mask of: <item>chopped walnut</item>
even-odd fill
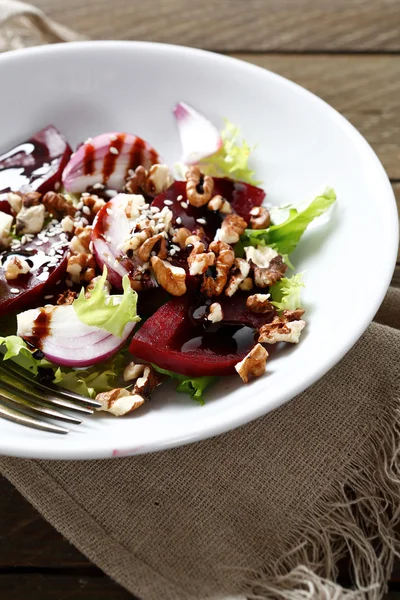
[[[256,247],[250,246],[244,248],[245,253],[247,261],[252,263],[258,267],[263,268],[267,268],[269,265],[272,259],[278,256],[278,253],[272,248],[268,246],[258,246]]]
[[[265,324],[260,328],[258,341],[261,343],[274,344],[280,342],[298,343],[301,333],[307,323],[303,320],[288,321],[283,317],[276,316],[272,322]]]
[[[172,236],[172,241],[177,244],[178,244],[181,249],[185,248],[186,244],[185,243],[187,238],[191,236],[191,232],[187,229],[183,227],[177,229],[173,237]]]
[[[249,263],[245,260],[240,258],[236,258],[235,261],[234,266],[231,272],[231,276],[228,284],[225,290],[225,294],[228,296],[233,296],[236,292],[240,286],[246,279],[249,273],[250,269]],[[252,284],[252,280],[250,279],[250,280]]]
[[[75,225],[73,220],[70,216],[66,216],[61,220],[61,224],[62,228],[65,233],[73,233],[75,228]]]
[[[253,288],[253,281],[251,277],[246,277],[239,285],[239,289],[243,291],[251,291]]]
[[[11,245],[12,238],[10,234],[13,221],[13,217],[4,212],[0,211],[0,249],[7,248]]]
[[[273,305],[269,302],[270,294],[264,294],[258,293],[248,297],[246,301],[246,306],[251,312],[256,313],[265,313],[273,311],[274,309]]]
[[[246,221],[238,215],[234,214],[231,214],[226,216],[222,223],[219,237],[220,241],[224,242],[228,244],[233,244],[239,241],[240,237],[246,229],[247,225]]]
[[[124,368],[123,378],[125,382],[134,380],[138,379],[141,375],[143,375],[146,365],[144,364],[139,364],[132,362],[127,365],[125,369]]]
[[[94,290],[95,286],[101,278],[101,276],[95,276],[90,282],[87,286],[85,290],[85,296],[86,298],[90,298],[91,294]],[[109,280],[105,280],[103,285],[103,289],[106,293],[108,296],[111,292],[111,284],[107,281]]]
[[[161,260],[166,258],[168,254],[166,239],[162,233],[151,237],[144,241],[137,251],[137,255],[140,260],[147,263],[152,255],[157,255]]]
[[[265,373],[268,353],[264,347],[259,342],[247,355],[244,359],[235,365],[236,370],[240,376],[244,383],[248,383],[250,376],[258,377]]]
[[[124,253],[128,255],[137,251],[140,246],[148,239],[150,239],[153,235],[153,228],[146,227],[142,230],[140,230],[125,240],[121,246]]]
[[[148,172],[144,182],[143,188],[146,194],[152,196],[156,196],[161,193],[167,190],[173,183],[173,179],[170,173],[169,167],[165,164],[156,164],[151,166]]]
[[[117,416],[123,416],[134,411],[144,404],[145,400],[140,395],[132,394],[127,390],[123,388],[116,388],[110,391],[97,394],[96,400],[101,403],[101,408],[97,409],[98,410],[109,412]]]
[[[160,286],[164,288],[169,293],[174,296],[181,296],[186,293],[186,271],[182,268],[173,266],[168,262],[161,259],[155,256],[151,257],[151,266],[154,272],[155,277]]]
[[[15,213],[17,213],[21,210],[22,206],[22,194],[18,192],[9,192],[7,196],[8,203],[9,203],[12,209]]]
[[[106,203],[105,201],[94,194],[87,196],[82,196],[82,200],[84,204],[84,206],[88,208],[91,214],[87,214],[84,207],[83,210],[85,216],[91,220],[101,209]]]
[[[66,290],[61,294],[59,294],[57,301],[57,305],[71,305],[77,297],[77,293],[74,291],[70,290]]]
[[[205,273],[210,266],[214,265],[215,259],[215,254],[212,252],[204,252],[205,248],[204,244],[200,240],[196,239],[197,240],[186,245],[193,245],[193,249],[187,259],[189,267],[189,272],[191,276],[199,275]],[[186,239],[188,240],[192,240],[190,239],[198,236],[191,236]]]
[[[127,179],[125,186],[125,191],[131,194],[137,194],[141,191],[146,179],[147,173],[144,167],[140,165],[135,170],[134,174]]]
[[[223,313],[221,305],[218,303],[213,303],[209,308],[209,313],[207,317],[207,320],[213,323],[215,323],[219,322],[223,320]]]
[[[214,182],[212,177],[202,175],[200,170],[196,165],[188,168],[186,175],[187,182],[186,187],[186,193],[188,201],[192,206],[200,207],[208,203],[211,199],[214,187]]]
[[[282,256],[278,255],[271,260],[267,268],[261,268],[253,265],[253,269],[254,279],[255,283],[258,287],[263,288],[273,285],[281,279],[285,273],[288,267],[283,261]]]
[[[45,207],[42,203],[37,205],[33,205],[29,207],[23,207],[18,214],[16,220],[16,230],[17,234],[34,234],[39,233],[42,229],[44,224],[45,214]]]
[[[282,313],[282,317],[286,319],[288,321],[293,321],[300,320],[301,318],[304,314],[305,310],[301,308],[298,308],[294,310],[283,310]]]
[[[256,230],[265,228],[269,227],[271,219],[269,211],[264,207],[260,206],[258,207],[254,207],[250,212],[250,224],[251,228]]]
[[[34,206],[38,206],[41,202],[42,193],[31,191],[31,192],[23,193],[21,198],[22,200],[22,206],[26,208],[30,208]]]
[[[54,216],[56,219],[60,220],[67,215],[72,217],[76,214],[76,209],[71,202],[66,197],[61,194],[51,191],[46,193],[43,197],[42,201],[46,209],[49,214]]]
[[[228,214],[232,212],[232,209],[230,203],[223,198],[220,194],[216,195],[209,201],[207,206],[208,210],[213,211],[217,211],[223,214]]]
[[[95,397],[102,405],[99,410],[107,411],[117,416],[122,416],[132,412],[137,409],[150,399],[150,393],[164,381],[165,377],[149,365],[135,365],[138,367],[144,367],[142,373],[138,374],[143,376],[138,378],[131,393],[127,390],[123,388],[117,388],[108,392],[99,394]]]
[[[90,245],[92,229],[90,225],[85,227],[79,227],[75,229],[75,234],[70,243],[69,248],[71,253],[76,255],[81,254],[90,254]]]
[[[17,279],[20,275],[24,275],[30,272],[31,268],[28,262],[21,258],[17,256],[12,256],[7,262],[5,266],[5,277],[7,281]]]
[[[82,282],[90,283],[96,275],[96,262],[92,254],[82,254],[73,255],[68,258],[67,268],[66,271],[71,275],[71,279],[73,283],[78,284]]]
[[[209,251],[213,252],[216,255],[215,264],[211,269],[215,269],[215,274],[209,275],[206,272],[203,276],[203,282],[201,288],[202,293],[208,297],[217,296],[221,294],[227,282],[228,278],[229,272],[235,260],[234,251],[229,245],[220,241],[213,241],[209,247]]]

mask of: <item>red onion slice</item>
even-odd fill
[[[179,102],[173,110],[177,124],[181,141],[183,154],[181,159],[184,164],[196,164],[200,160],[216,153],[222,146],[222,139],[218,130],[206,117],[184,102]]]

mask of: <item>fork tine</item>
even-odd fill
[[[26,398],[24,398],[15,394],[4,386],[0,384],[0,392],[1,396],[11,402],[24,407],[44,417],[60,420],[75,424],[79,424],[82,422],[80,420],[74,417],[67,415],[65,415],[57,411],[51,409],[44,406],[40,406],[35,402]]]
[[[63,427],[44,422],[22,413],[12,408],[1,403],[3,398],[0,394],[0,417],[18,424],[33,428],[39,430],[55,433],[62,434],[68,434],[69,430]]]
[[[8,372],[8,373],[12,372],[14,376],[20,380],[27,382],[32,386],[37,387],[38,389],[50,391],[68,399],[83,404],[87,407],[98,408],[102,405],[95,400],[88,398],[60,387],[51,383],[43,383],[34,379],[23,372],[23,369],[19,370],[10,360],[6,367],[0,359],[0,370],[4,373]]]
[[[32,389],[27,388],[27,384],[18,378],[4,370],[1,371],[2,382],[8,386],[12,391],[21,392],[25,395],[28,394],[31,398],[45,403],[85,414],[93,414],[93,409],[84,407],[58,397],[54,395],[50,395],[44,390],[36,390],[32,385]]]

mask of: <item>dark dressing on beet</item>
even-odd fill
[[[189,331],[190,338],[181,340],[181,344],[180,348],[175,348],[183,353],[192,353],[200,350],[224,356],[239,354],[247,354],[254,345],[254,331],[250,328],[246,326],[231,327],[227,326],[222,326],[215,332],[207,332],[201,329]]]

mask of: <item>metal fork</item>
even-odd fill
[[[10,360],[5,364],[0,353],[0,417],[7,419],[16,423],[44,431],[61,434],[68,434],[70,429],[48,422],[43,419],[55,419],[76,425],[81,423],[80,419],[60,412],[49,407],[55,407],[84,414],[93,414],[94,410],[100,406],[99,402],[59,387],[51,383],[43,383],[33,379]]]

